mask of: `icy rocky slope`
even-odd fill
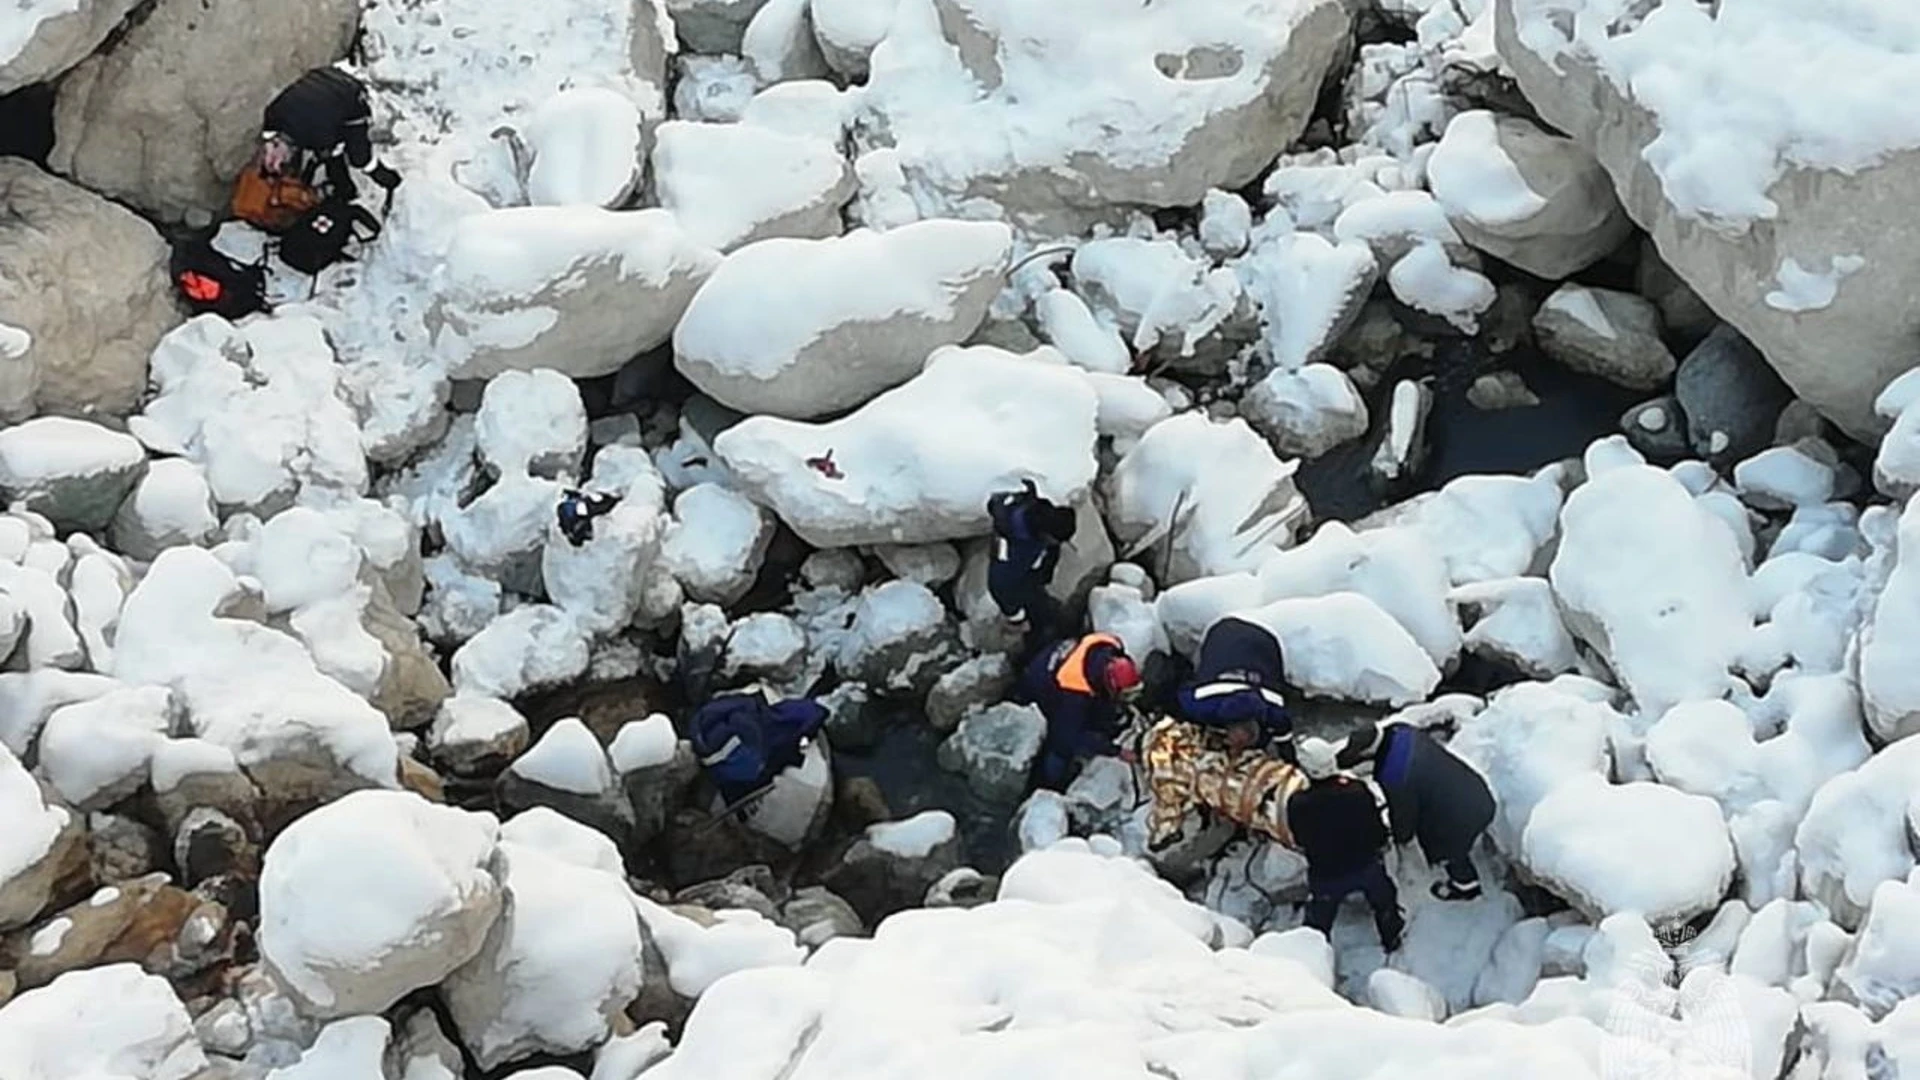
[[[1605,3],[1601,0],[413,0],[227,3],[28,0],[0,9],[0,83],[57,103],[50,161],[0,161],[0,1045],[4,1080],[353,1080],[968,1077],[1883,1077],[1920,1069],[1920,645],[1920,379],[1907,346],[1916,276],[1902,227],[1915,124],[1878,99],[1916,81],[1916,15],[1892,0]],[[1302,726],[1332,737],[1386,715],[1431,729],[1487,778],[1500,810],[1476,856],[1488,894],[1442,904],[1417,848],[1390,855],[1410,929],[1391,957],[1355,909],[1324,939],[1300,927],[1305,867],[1294,852],[1189,822],[1185,842],[1148,856],[1140,782],[1121,760],[1095,760],[1066,792],[1026,793],[1045,719],[1011,700],[1019,639],[985,596],[989,495],[1028,481],[1078,514],[1053,592],[1161,672],[1231,613],[1279,636]],[[381,238],[316,280],[276,270],[271,315],[184,320],[164,294],[162,233],[213,210],[262,103],[301,66],[337,59],[371,86],[380,156],[405,175]],[[688,698],[745,684],[822,697],[839,774],[817,750],[775,812],[719,824],[682,730]],[[1640,401],[1575,455],[1496,477],[1433,464],[1496,414],[1558,416],[1536,396],[1592,393],[1601,379]],[[559,534],[553,507],[570,486],[620,497],[579,546]],[[1327,477],[1377,492],[1378,512],[1334,521]],[[218,244],[252,260],[264,237],[227,223]]]

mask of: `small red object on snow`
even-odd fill
[[[807,465],[827,478],[836,480],[844,479],[844,475],[833,460],[833,450],[829,449],[824,455],[806,459]]]

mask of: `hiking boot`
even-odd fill
[[[1440,880],[1430,886],[1430,894],[1442,901],[1468,901],[1480,898],[1483,890],[1480,881],[1457,883],[1450,880]]]

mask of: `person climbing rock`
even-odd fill
[[[592,537],[592,520],[611,511],[618,502],[618,497],[599,493],[591,493],[569,488],[564,491],[555,509],[559,529],[573,547],[579,547]]]
[[[689,724],[689,740],[699,763],[728,808],[734,807],[771,785],[783,771],[801,765],[806,750],[827,719],[827,709],[811,699],[778,699],[764,688],[757,687],[715,695],[695,711]]]
[[[1115,634],[1095,633],[1060,641],[1039,653],[1025,668],[1016,698],[1036,705],[1047,719],[1047,731],[1036,766],[1037,784],[1060,791],[1072,780],[1082,759],[1115,754],[1129,706],[1142,690],[1142,673]]]
[[[1264,742],[1275,756],[1290,762],[1294,760],[1292,721],[1285,700],[1277,688],[1284,681],[1284,662],[1280,641],[1270,631],[1242,618],[1227,616],[1210,625],[1202,641],[1193,679],[1176,691],[1173,710],[1182,719],[1219,735],[1232,749],[1239,750]]]
[[[1047,590],[1065,544],[1071,541],[1077,525],[1074,509],[1059,505],[1041,496],[1033,480],[1025,480],[1021,490],[996,492],[986,504],[994,531],[987,581],[990,596],[1006,620],[1048,636],[1058,630],[1059,608]]]
[[[1494,818],[1496,802],[1486,781],[1477,770],[1428,733],[1403,722],[1383,722],[1362,736],[1350,740],[1338,756],[1342,765],[1350,768],[1368,759],[1373,762],[1373,781],[1385,794],[1395,843],[1403,844],[1416,839],[1428,863],[1444,869],[1446,877],[1430,886],[1433,895],[1440,900],[1461,901],[1478,898],[1483,890],[1471,857],[1472,848]]]
[[[1286,818],[1294,838],[1308,862],[1308,890],[1305,924],[1329,936],[1341,903],[1350,895],[1360,892],[1370,906],[1383,950],[1391,954],[1400,947],[1405,921],[1398,904],[1396,887],[1385,868],[1382,856],[1389,837],[1383,797],[1372,784],[1339,769],[1336,746],[1323,739],[1307,738],[1298,743],[1298,763],[1310,782],[1287,799]]]

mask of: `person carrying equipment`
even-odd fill
[[[263,139],[280,138],[308,158],[301,175],[310,184],[324,171],[327,193],[353,195],[355,191],[350,169],[368,170],[369,178],[386,190],[389,204],[401,177],[383,164],[373,163],[370,132],[371,108],[365,86],[359,80],[335,67],[309,69],[277,95],[263,110]]]
[[[772,784],[784,770],[801,765],[807,748],[827,720],[827,709],[811,699],[778,700],[762,687],[718,694],[696,710],[689,724],[689,739],[696,758],[730,810]]]
[[[1429,864],[1444,868],[1447,877],[1430,885],[1431,894],[1445,901],[1473,900],[1483,893],[1471,856],[1472,848],[1494,817],[1497,803],[1483,775],[1431,735],[1407,723],[1395,721],[1377,724],[1365,738],[1351,739],[1338,756],[1344,768],[1372,759],[1374,783],[1385,793],[1395,843],[1404,844],[1415,838]]]
[[[1284,699],[1277,689],[1284,679],[1284,662],[1280,641],[1270,631],[1245,619],[1228,615],[1209,626],[1200,648],[1194,678],[1175,693],[1175,710],[1180,718],[1225,737],[1229,746],[1238,751],[1264,741],[1275,755],[1288,762],[1294,761],[1292,719]]]
[[[1081,759],[1119,753],[1115,741],[1123,730],[1128,704],[1141,693],[1142,677],[1137,663],[1128,656],[1120,639],[1113,634],[1095,633],[1060,641],[1035,657],[1024,671],[1017,699],[1035,704],[1047,719],[1047,732],[1035,767],[1039,786],[1061,791],[1072,780]]]
[[[1056,629],[1060,612],[1047,590],[1065,544],[1072,540],[1077,522],[1074,510],[1041,497],[1034,482],[1028,479],[1021,490],[996,492],[988,499],[987,510],[992,521],[993,539],[987,581],[989,594],[1006,620],[1048,634]]]
[[[1391,954],[1400,947],[1405,922],[1397,900],[1397,890],[1384,865],[1382,855],[1390,835],[1384,818],[1384,799],[1373,785],[1339,769],[1335,746],[1323,739],[1307,738],[1298,745],[1299,766],[1309,779],[1309,785],[1289,796],[1285,816],[1295,840],[1307,859],[1309,896],[1304,923],[1329,937],[1340,905],[1350,895],[1361,892],[1371,909],[1383,950]]]
[[[619,501],[616,496],[597,493],[590,493],[570,488],[563,491],[562,496],[556,507],[556,516],[559,529],[572,546],[578,548],[592,537],[592,520],[611,511]]]

